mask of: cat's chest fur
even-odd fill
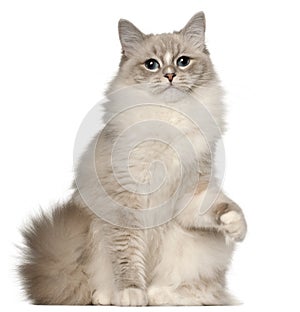
[[[190,97],[175,103],[166,103],[157,98],[146,96],[144,92],[137,90],[125,89],[112,94],[104,105],[105,111],[104,120],[106,125],[90,144],[79,163],[76,178],[80,193],[96,206],[103,205],[103,195],[99,187],[99,180],[105,187],[105,193],[115,199],[125,191],[132,193],[139,197],[142,206],[151,207],[168,200],[180,186],[187,190],[194,188],[200,172],[209,172],[215,141],[220,137],[220,130],[216,122],[218,115],[213,115],[202,102],[210,105],[220,99],[210,95],[209,91],[205,98]]]
[[[214,112],[209,111],[203,103],[203,97],[188,96],[177,102],[166,102],[156,97],[150,97],[141,91],[133,90],[120,91],[110,97],[110,101],[105,104],[106,113],[104,117],[106,124],[104,130],[113,142],[113,150],[120,150],[120,157],[130,157],[149,162],[151,157],[161,159],[169,160],[179,158],[180,163],[186,168],[191,164],[198,160],[205,154],[212,153],[212,149],[215,142],[220,136],[218,116],[214,116]]]

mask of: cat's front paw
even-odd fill
[[[224,234],[227,242],[233,241],[238,242],[236,241],[241,241],[246,237],[247,227],[246,222],[243,214],[239,207],[234,203],[222,203],[218,205],[216,212],[217,214],[217,221],[220,226],[220,229]]]
[[[130,287],[129,288],[125,288],[124,290],[117,291],[115,294],[113,302],[114,305],[123,306],[145,306],[148,304],[148,300],[147,293],[143,290],[138,288]]]
[[[154,306],[170,305],[174,301],[176,297],[174,292],[171,292],[169,287],[164,287],[150,286],[148,289],[148,291],[149,305]]]
[[[111,292],[109,289],[101,290],[97,290],[95,289],[92,294],[92,304],[95,305],[111,305]]]

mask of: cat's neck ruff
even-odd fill
[[[163,94],[151,94],[147,87],[139,85],[130,86],[120,85],[113,87],[114,91],[107,95],[108,100],[104,105],[105,113],[103,118],[105,123],[109,122],[116,115],[121,114],[125,117],[122,120],[123,126],[139,120],[163,118],[165,120],[166,116],[159,116],[169,113],[170,120],[180,115],[184,118],[187,118],[205,131],[209,128],[215,128],[219,134],[223,134],[224,126],[223,120],[224,114],[224,109],[222,101],[223,91],[218,83],[214,82],[204,87],[195,88],[190,94],[184,94],[180,91],[176,90],[168,91]],[[174,98],[177,93],[178,97]]]

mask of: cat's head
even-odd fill
[[[215,79],[215,73],[205,43],[205,17],[203,11],[193,16],[187,24],[182,30],[177,32],[154,35],[145,35],[129,21],[123,19],[119,21],[119,34],[122,47],[122,57],[118,80],[122,80],[127,85],[139,85],[151,94],[159,95],[171,101],[175,101],[193,92],[196,88],[206,85]]]

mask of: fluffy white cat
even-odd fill
[[[104,118],[105,126],[91,141],[79,161],[76,171],[72,200],[55,208],[50,215],[40,215],[24,231],[26,245],[24,262],[20,268],[26,294],[36,304],[88,304],[133,306],[156,305],[226,305],[235,303],[226,290],[225,276],[236,241],[242,241],[246,233],[246,223],[241,209],[221,191],[215,177],[213,162],[216,144],[224,129],[222,91],[205,44],[205,15],[201,12],[195,15],[181,31],[169,34],[145,35],[127,20],[120,20],[119,27],[122,55],[119,71],[107,91]]]

